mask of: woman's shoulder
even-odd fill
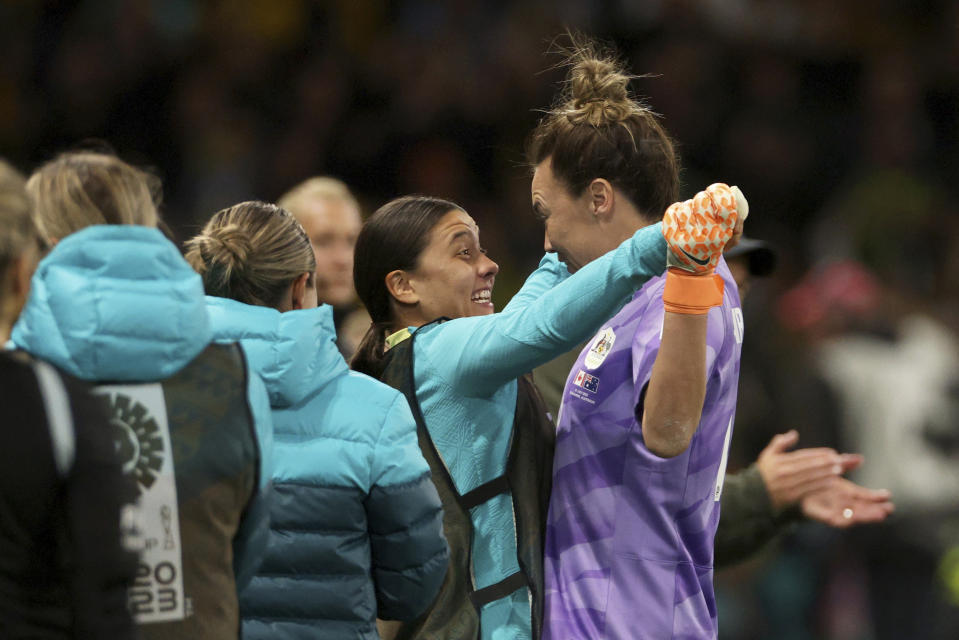
[[[316,390],[313,394],[288,410],[297,416],[296,422],[301,425],[312,424],[317,437],[333,437],[360,443],[374,444],[382,431],[393,420],[400,419],[412,421],[412,417],[408,415],[408,405],[405,397],[398,391],[364,374],[352,371],[347,371]]]
[[[406,400],[401,392],[365,374],[354,371],[349,371],[344,375],[340,376],[324,388],[324,394],[329,395],[334,402],[350,407],[352,411],[368,420],[379,419],[381,423],[400,401],[405,404]]]
[[[482,316],[463,317],[452,319],[442,318],[419,327],[413,328],[411,332],[414,340],[414,352],[418,355],[423,353],[442,352],[447,351],[451,345],[463,344],[467,338],[473,335],[484,326],[495,324],[498,314]]]

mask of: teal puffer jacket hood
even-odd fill
[[[206,300],[216,341],[241,341],[250,361],[265,382],[273,409],[291,407],[349,370],[335,346],[335,330],[333,324],[332,307],[324,305],[314,309],[295,310],[282,313],[272,308],[249,305],[229,299],[207,296]],[[321,341],[329,342],[325,349]]]
[[[91,226],[66,237],[40,262],[31,282],[30,296],[11,337],[14,345],[54,364],[77,377],[88,380],[124,382],[166,379],[190,362],[210,343],[212,336],[201,279],[183,258],[175,246],[156,229],[127,225]]]

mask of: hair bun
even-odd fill
[[[238,225],[231,224],[211,231],[209,237],[216,244],[220,262],[225,266],[239,270],[246,264],[253,252],[253,245],[250,241],[250,237],[246,230]]]
[[[630,97],[628,87],[631,77],[616,58],[599,52],[596,45],[584,39],[573,37],[573,48],[567,52],[567,63],[569,67],[563,112],[572,124],[585,124],[600,126],[620,123],[644,109]]]
[[[570,71],[570,81],[573,100],[580,106],[593,102],[604,101],[615,103],[628,101],[627,89],[629,77],[619,71],[614,63],[610,60],[591,58],[587,58],[576,62]]]
[[[238,225],[232,224],[219,228],[210,230],[205,237],[210,256],[213,262],[218,263],[230,271],[241,271],[254,250],[247,231]]]

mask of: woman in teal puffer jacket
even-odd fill
[[[198,236],[188,242],[187,260],[202,275],[216,341],[240,341],[268,387],[275,425],[274,486],[270,541],[261,570],[241,597],[244,638],[378,638],[375,618],[408,620],[417,616],[430,605],[445,575],[449,551],[442,533],[440,502],[417,442],[414,422],[406,399],[398,392],[366,376],[350,371],[336,347],[330,306],[318,307],[314,284],[315,260],[307,235],[287,211],[270,204],[248,201],[217,213]]]
[[[35,203],[35,215],[42,237],[54,245],[32,276],[30,297],[10,337],[14,345],[92,384],[110,412],[109,428],[126,473],[137,479],[139,520],[145,544],[128,604],[145,640],[173,638],[237,639],[240,629],[238,591],[253,573],[265,547],[268,531],[268,481],[272,426],[266,393],[259,378],[250,374],[239,346],[214,344],[200,279],[173,245],[157,228],[158,218],[147,175],[109,154],[79,152],[64,154],[35,171],[26,185]]]

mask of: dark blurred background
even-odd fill
[[[494,297],[501,307],[540,258],[543,232],[530,213],[524,143],[541,110],[549,106],[563,74],[546,50],[566,26],[614,43],[635,73],[652,75],[633,82],[680,144],[685,196],[716,180],[741,185],[751,202],[748,234],[771,241],[780,255],[777,273],[756,285],[746,306],[747,333],[732,467],[750,463],[774,433],[797,427],[803,445],[830,445],[867,454],[859,482],[893,490],[898,513],[885,525],[843,533],[810,523],[797,526],[755,560],[717,575],[722,638],[959,638],[959,340],[959,2],[940,0],[618,0],[609,2],[566,0],[329,1],[0,0],[0,153],[25,171],[90,137],[106,141],[128,161],[153,168],[165,181],[164,215],[182,241],[218,209],[250,197],[271,200],[310,175],[334,175],[354,188],[368,213],[393,196],[414,192],[448,197],[464,205],[480,224],[487,249],[502,268]]]

